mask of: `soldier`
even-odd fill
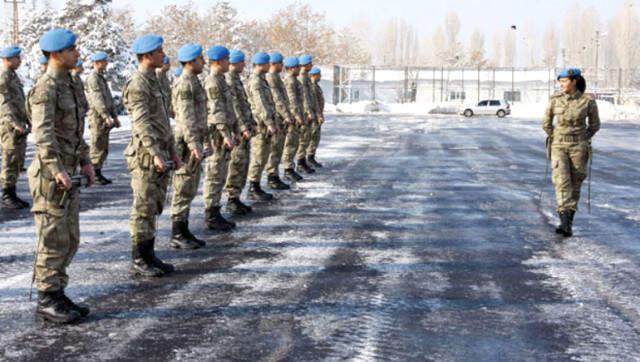
[[[247,180],[250,157],[250,140],[255,135],[255,131],[257,126],[254,120],[241,77],[245,67],[245,54],[237,49],[230,52],[230,70],[226,75],[226,80],[232,95],[232,101],[237,121],[237,126],[241,132],[241,137],[239,137],[238,144],[231,153],[231,158],[225,188],[228,199],[226,210],[235,215],[245,215],[251,212],[252,208],[240,201],[240,196]]]
[[[25,106],[25,97],[22,84],[16,72],[21,64],[21,49],[17,47],[8,47],[0,52],[3,68],[0,74],[0,135],[2,146],[2,167],[0,177],[0,182],[2,186],[2,201],[3,207],[13,209],[21,209],[28,208],[29,204],[18,197],[16,193],[16,184],[25,158],[27,139],[30,128]]]
[[[275,117],[276,123],[281,132],[273,136],[271,142],[271,148],[267,164],[268,182],[269,187],[276,190],[287,190],[291,187],[280,180],[279,175],[279,165],[281,161],[288,128],[295,124],[295,120],[290,111],[290,107],[285,86],[280,75],[283,69],[283,57],[281,53],[275,52],[270,55],[270,68],[269,73],[265,76],[270,87],[273,99],[276,109]]]
[[[194,236],[189,229],[189,219],[190,205],[198,190],[202,171],[202,163],[205,151],[209,152],[211,148],[207,125],[207,100],[205,91],[198,79],[198,75],[202,73],[204,68],[203,48],[199,44],[189,43],[180,48],[178,54],[178,59],[182,66],[177,69],[183,69],[182,75],[176,79],[172,92],[174,97],[173,104],[176,111],[176,120],[175,135],[177,152],[183,161],[184,166],[174,173],[173,184],[172,215],[172,235],[170,245],[175,248],[184,249],[196,249],[206,245],[204,241]]]
[[[285,142],[283,158],[283,163],[285,168],[284,173],[285,178],[291,181],[300,181],[304,178],[294,170],[295,166],[295,159],[296,153],[299,143],[299,135],[301,127],[305,124],[305,117],[302,96],[302,87],[297,78],[300,72],[299,61],[297,57],[288,57],[285,62],[286,73],[284,79],[291,113],[295,120],[295,124],[288,127]]]
[[[108,55],[104,52],[99,51],[91,55],[90,59],[93,63],[94,70],[88,77],[86,82],[90,108],[89,117],[89,128],[91,131],[91,157],[92,163],[96,176],[96,182],[102,185],[112,184],[111,180],[105,177],[102,173],[102,167],[108,155],[109,145],[109,134],[112,128],[119,128],[120,124],[115,103],[110,90],[106,77],[106,71],[108,64]]]
[[[47,72],[39,78],[29,102],[33,126],[33,135],[36,151],[28,172],[38,242],[34,276],[38,291],[37,315],[46,320],[58,323],[71,323],[89,315],[89,307],[74,304],[64,293],[68,281],[67,268],[79,247],[79,188],[73,186],[72,177],[81,169],[80,173],[88,178],[88,185],[93,184],[94,174],[89,157],[87,144],[83,141],[84,123],[80,106],[77,100],[83,91],[71,80],[70,71],[76,66],[79,56],[75,46],[76,38],[74,33],[66,29],[52,29],[41,37],[39,45],[49,64]]]
[[[81,77],[81,76],[84,71],[83,62],[79,59],[74,68],[70,71],[72,81],[76,87],[82,90],[82,92],[78,94],[80,95],[77,100],[81,110],[80,117],[84,120],[89,109],[89,105],[86,96],[84,84]]]
[[[132,274],[141,276],[158,277],[174,271],[173,265],[161,261],[155,254],[154,249],[156,234],[156,222],[163,209],[168,185],[170,179],[171,165],[166,162],[172,160],[176,170],[183,166],[175,148],[173,134],[168,115],[166,93],[162,90],[155,71],[162,66],[165,55],[162,47],[164,38],[156,35],[144,35],[134,41],[132,48],[137,57],[139,67],[125,85],[123,91],[123,99],[129,113],[132,125],[132,139],[124,152],[131,175],[131,185],[133,193],[133,202],[130,220],[130,230],[132,242]]]
[[[320,142],[321,134],[321,127],[324,123],[324,110],[325,102],[323,93],[319,83],[321,79],[321,72],[319,68],[313,67],[309,74],[312,81],[312,95],[316,105],[317,120],[311,125],[310,138],[309,144],[307,150],[307,163],[314,167],[321,168],[324,166],[315,160],[315,155]]]
[[[552,167],[552,176],[556,191],[557,209],[561,223],[556,229],[556,233],[571,237],[573,221],[580,197],[581,186],[588,174],[587,166],[591,155],[591,140],[600,128],[600,120],[596,102],[592,97],[584,94],[586,87],[586,82],[579,69],[564,69],[557,78],[560,84],[561,92],[551,97],[549,104],[544,114],[543,128],[549,137],[550,151]]]
[[[251,159],[249,171],[249,179],[250,183],[249,194],[249,198],[256,200],[267,201],[273,199],[273,195],[265,192],[261,189],[260,182],[262,174],[267,162],[271,147],[271,139],[279,133],[279,129],[275,121],[275,107],[269,86],[265,79],[265,75],[269,69],[270,56],[262,51],[253,56],[252,60],[253,66],[253,73],[248,85],[248,95],[254,117],[257,119],[257,135],[252,139],[251,150]]]
[[[171,118],[175,118],[175,113],[172,105],[171,84],[168,77],[168,72],[171,66],[170,63],[170,58],[166,55],[163,60],[163,63],[161,68],[156,69],[156,74],[162,90],[165,94],[166,97],[165,100],[167,103],[167,108],[169,111],[169,115]]]
[[[225,73],[229,71],[229,50],[223,46],[217,45],[208,49],[207,54],[210,65],[210,73],[206,79],[205,86],[208,105],[208,128],[213,147],[213,156],[208,159],[206,167],[204,190],[205,207],[207,227],[211,230],[222,231],[229,231],[236,227],[235,223],[227,220],[220,213],[221,206],[220,204],[222,192],[227,176],[230,156],[235,144],[236,136],[240,133],[237,127],[237,122],[233,108],[231,92],[225,80]]]
[[[306,123],[301,126],[300,129],[299,143],[296,156],[298,160],[298,169],[303,172],[309,174],[316,172],[306,161],[306,155],[311,135],[311,130],[317,121],[316,110],[316,105],[313,98],[311,81],[308,73],[313,68],[312,57],[308,55],[303,55],[300,59],[301,73],[300,71],[299,79],[302,86],[302,96],[304,112],[306,117]]]

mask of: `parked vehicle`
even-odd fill
[[[460,113],[462,115],[467,117],[471,117],[475,115],[495,115],[501,118],[511,114],[510,105],[507,101],[503,100],[495,100],[484,100],[480,101],[477,105],[464,107]]]

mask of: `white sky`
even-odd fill
[[[422,0],[371,0],[367,1],[343,0],[311,0],[307,2],[315,9],[325,13],[332,23],[337,26],[349,25],[354,19],[367,19],[374,29],[392,17],[405,18],[422,35],[430,35],[438,24],[442,23],[445,15],[450,11],[457,11],[462,23],[462,37],[466,38],[477,27],[489,38],[496,30],[507,28],[512,24],[518,25],[520,29],[529,26],[541,31],[552,21],[561,28],[562,22],[569,10],[577,4],[583,8],[594,7],[600,15],[601,22],[610,19],[621,7],[626,0],[525,0],[438,0],[434,1]],[[235,0],[230,3],[239,10],[240,16],[244,19],[266,19],[274,12],[294,2],[290,0]],[[142,24],[149,15],[157,14],[162,7],[169,4],[186,4],[187,0],[113,0],[114,5],[118,7],[131,7],[137,23]],[[192,0],[201,9],[205,9],[215,2],[211,0]],[[9,6],[2,7],[4,21],[9,16],[8,12]],[[634,8],[640,9],[640,0],[634,0]],[[55,5],[61,5],[65,0],[52,0]],[[29,3],[34,0],[25,0]]]

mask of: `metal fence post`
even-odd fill
[[[335,105],[339,104],[341,100],[340,75],[340,66],[336,65],[334,65],[333,87],[333,104]]]
[[[372,101],[376,102],[376,67],[374,66],[372,66]]]

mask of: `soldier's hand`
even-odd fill
[[[290,125],[294,125],[296,123],[296,119],[294,117],[290,117],[292,118],[289,118],[287,124]]]
[[[271,126],[268,126],[268,130],[269,134],[273,135],[277,134],[277,126],[273,125],[269,125]]]
[[[242,137],[246,140],[250,140],[252,136],[252,134],[250,130],[246,130],[242,133]]]
[[[304,123],[305,123],[303,118],[299,116],[296,117],[296,118],[299,125],[304,125]]]
[[[157,172],[162,173],[166,172],[167,168],[166,164],[161,156],[157,155],[155,155],[153,159],[154,165],[157,171]]]
[[[308,116],[308,120],[309,122],[313,122],[315,119],[315,115],[311,113],[309,113]]]
[[[178,155],[177,154],[173,154],[171,158],[174,163],[175,167],[176,170],[181,168],[183,165],[182,161]]]
[[[71,190],[72,186],[72,181],[70,177],[66,171],[62,171],[55,175],[55,179],[57,184],[62,187],[63,187],[65,191],[67,191]]]
[[[25,132],[26,131],[24,127],[20,126],[14,126],[15,131],[20,135],[23,135]]]
[[[175,111],[171,110],[170,113],[170,117],[175,119],[176,116]]]
[[[223,142],[225,147],[229,150],[232,150],[234,146],[233,141],[230,137],[224,137],[224,138]]]
[[[191,153],[192,157],[199,161],[203,160],[202,159],[202,154],[197,148],[191,151]]]
[[[92,165],[91,164],[87,164],[83,166],[80,173],[88,177],[88,183],[87,187],[91,187],[94,184],[95,180],[95,173]]]
[[[121,126],[121,124],[118,118],[119,117],[115,117],[113,120],[114,124],[116,128],[120,128]]]

